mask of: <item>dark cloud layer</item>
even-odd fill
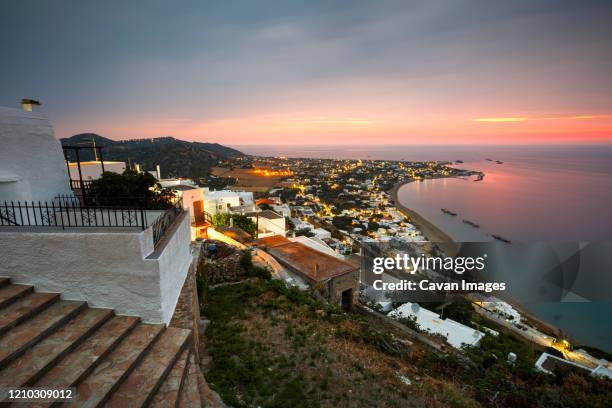
[[[200,120],[225,118],[271,111],[277,106],[305,106],[319,99],[336,98],[323,90],[344,83],[398,81],[426,104],[459,103],[468,99],[477,105],[493,95],[508,94],[509,100],[521,99],[520,86],[538,90],[539,96],[525,103],[524,111],[541,110],[548,100],[557,101],[549,107],[562,113],[575,109],[600,113],[612,106],[612,1],[514,1],[504,2],[455,0],[447,1],[96,1],[5,1],[0,12],[0,105],[14,105],[22,96],[41,98],[54,120],[63,125],[98,116],[121,121],[128,111],[138,115],[197,116]]]

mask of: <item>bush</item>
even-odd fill
[[[471,325],[472,317],[474,311],[472,306],[470,302],[463,298],[458,298],[450,304],[445,306],[442,311],[442,318],[449,318],[453,320],[467,325]]]
[[[162,188],[151,174],[147,173],[138,173],[127,169],[123,174],[119,174],[112,172],[104,172],[100,178],[92,181],[87,197],[89,205],[108,206],[133,206],[135,205],[150,209],[165,209],[170,207],[174,201],[175,195],[171,190]]]
[[[335,227],[342,230],[350,230],[352,227],[353,219],[352,217],[344,216],[338,216],[333,218],[332,222]]]
[[[299,236],[314,237],[315,234],[309,229],[307,228],[303,228],[295,231],[295,236]]]
[[[256,236],[257,228],[256,224],[248,217],[244,215],[238,214],[223,213],[219,213],[212,217],[212,222],[213,226],[217,228],[222,227],[226,227],[230,226],[230,220],[233,220],[233,225],[240,228],[252,236]]]
[[[256,277],[261,278],[266,280],[270,280],[272,278],[270,270],[266,268],[254,265],[252,261],[252,256],[249,250],[246,250],[241,260],[241,265],[245,272],[248,277]]]

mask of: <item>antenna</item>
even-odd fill
[[[93,150],[94,154],[94,158],[96,162],[99,161],[97,151],[95,139],[96,138],[92,135]]]

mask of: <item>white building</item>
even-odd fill
[[[189,179],[176,178],[160,179],[158,177],[158,182],[162,188],[171,188],[175,186],[188,186],[197,187],[197,185],[193,180]],[[157,170],[155,173],[159,172],[161,170]],[[159,166],[156,167],[159,169]]]
[[[299,218],[292,218],[290,219],[293,224],[296,231],[305,229],[309,230],[313,230],[314,229],[314,225],[306,221],[304,221]]]
[[[272,209],[276,212],[280,214],[285,217],[291,217],[291,210],[288,204],[276,204],[272,205]]]
[[[489,311],[498,315],[502,318],[514,324],[519,324],[521,321],[521,315],[519,311],[514,308],[508,303],[495,298],[490,298],[490,301],[483,301],[478,304]]]
[[[95,180],[101,177],[102,173],[102,161],[86,161],[84,162],[80,162],[80,175],[79,174],[79,164],[75,162],[69,162],[70,179],[74,180],[80,180],[80,176],[81,174],[83,180]],[[109,161],[104,160],[103,164],[105,172],[112,172],[122,174],[126,168],[125,162]]]
[[[244,214],[248,212],[253,212],[257,210],[253,197],[253,192],[240,192],[228,190],[211,190],[208,188],[204,188],[204,211],[211,215],[215,215],[219,213],[231,212],[233,213]]]
[[[286,222],[283,216],[271,210],[266,210],[259,212],[257,212],[255,216],[251,216],[252,220],[257,223],[258,231],[258,237],[262,238],[275,235],[286,236]]]
[[[297,242],[307,246],[318,251],[335,257],[344,261],[345,257],[337,252],[323,241],[316,237],[296,236],[298,237],[288,238],[293,242]]]
[[[183,208],[189,212],[189,217],[191,228],[191,240],[195,240],[198,236],[199,230],[205,226],[206,218],[204,212],[204,188],[199,187],[188,184],[176,184],[168,188],[174,191],[178,198],[182,199]]]
[[[535,367],[540,371],[552,375],[557,367],[572,367],[584,370],[590,372],[590,374],[594,376],[605,377],[612,380],[612,370],[605,365],[598,365],[594,368],[591,368],[584,365],[580,364],[543,352],[535,362]]]
[[[46,117],[38,112],[28,112],[18,109],[0,107],[0,202],[9,201],[47,201],[52,200],[58,195],[72,195],[68,179],[64,157],[60,143],[55,139],[52,126]]]
[[[395,319],[408,318],[415,318],[420,330],[434,334],[439,334],[446,338],[447,343],[453,347],[459,349],[465,345],[472,346],[478,345],[485,334],[455,321],[451,319],[443,319],[436,313],[422,307],[415,303],[406,303],[391,312],[387,315]]]
[[[83,207],[75,200],[67,210],[63,201],[57,199],[58,195],[71,195],[68,173],[60,143],[55,137],[51,123],[40,113],[0,107],[0,276],[11,278],[12,283],[34,285],[39,292],[61,292],[63,299],[87,301],[91,307],[112,308],[117,314],[138,316],[149,323],[169,323],[172,316],[192,261],[190,246],[189,218],[183,209],[171,208],[166,211],[110,207],[104,209]],[[23,200],[34,200],[42,202],[37,208],[25,207]],[[4,201],[15,204],[5,206]]]
[[[316,228],[311,231],[315,234],[315,236],[321,240],[330,239],[331,239],[331,232],[325,229],[321,228]]]

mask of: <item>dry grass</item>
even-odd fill
[[[341,314],[298,296],[283,294],[273,290],[250,290],[232,294],[230,289],[223,292],[211,293],[210,305],[222,296],[239,296],[240,303],[235,312],[228,313],[226,306],[222,317],[215,318],[217,312],[209,310],[213,324],[220,319],[225,319],[224,327],[213,328],[207,335],[212,343],[211,354],[213,360],[229,357],[239,370],[246,370],[241,377],[228,372],[233,368],[217,360],[218,366],[213,365],[207,377],[228,401],[234,406],[373,407],[410,407],[479,406],[471,400],[465,397],[455,385],[432,380],[428,376],[420,374],[413,361],[421,355],[421,350],[404,346],[411,343],[402,337],[401,332],[381,333],[367,317]],[[380,345],[388,342],[402,346],[399,353],[388,353]],[[411,385],[403,384],[398,373],[410,379]],[[239,379],[246,377],[256,385],[243,384]],[[245,342],[245,347],[237,346],[227,351],[229,341],[235,346]]]

